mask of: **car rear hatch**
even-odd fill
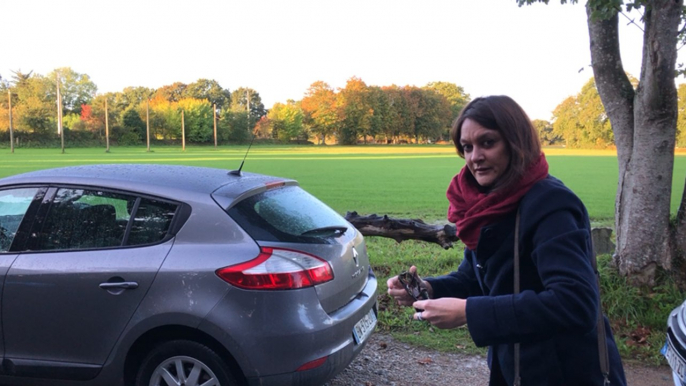
[[[285,256],[294,254],[326,262],[333,273],[333,279],[314,285],[315,289],[323,309],[330,313],[342,307],[358,296],[364,288],[371,273],[368,255],[363,236],[345,219],[326,205],[302,189],[293,181],[282,182],[269,181],[238,194],[233,186],[226,186],[214,192],[213,197],[242,228],[256,241],[263,251]]]

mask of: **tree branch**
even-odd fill
[[[374,214],[366,216],[361,216],[356,212],[347,212],[345,218],[361,232],[365,236],[378,236],[391,238],[399,242],[413,239],[438,244],[445,249],[451,248],[454,242],[458,241],[456,234],[456,229],[452,224],[440,225],[429,225],[418,219],[396,219]]]
[[[395,239],[399,243],[406,240],[419,240],[437,244],[446,249],[452,248],[454,242],[458,241],[455,226],[451,224],[441,225],[430,225],[418,219],[401,219],[391,218],[385,215],[381,216],[374,214],[365,216],[361,216],[356,212],[347,212],[345,218],[361,232],[365,236],[375,236]],[[595,252],[597,254],[608,254],[613,252],[615,248],[614,244],[611,240],[612,228],[592,228],[592,235]]]
[[[587,4],[587,20],[589,31],[591,59],[597,88],[606,111],[611,122],[616,141],[620,168],[628,163],[633,146],[633,102],[635,94],[633,86],[625,72],[622,64],[619,45],[618,14],[603,20],[594,20],[592,16],[593,11]]]

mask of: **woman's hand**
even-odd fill
[[[439,299],[422,300],[412,303],[415,308],[423,311],[415,313],[413,317],[416,320],[422,320],[427,321],[437,328],[446,329],[456,328],[466,324],[467,320],[466,313],[466,299],[452,298],[441,298]]]
[[[387,280],[388,294],[396,300],[399,305],[404,306],[411,306],[416,300],[411,296],[408,293],[400,282],[397,275]],[[428,282],[423,280],[419,278],[420,283],[420,287],[425,288],[429,294],[429,298],[433,296],[433,291],[431,286]],[[409,270],[410,274],[415,274],[417,270],[416,266],[412,265]]]

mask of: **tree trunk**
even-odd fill
[[[677,215],[675,227],[672,236],[675,241],[676,249],[681,256],[682,260],[686,251],[686,187],[685,185],[684,190]]]
[[[677,35],[683,0],[651,0],[646,2],[644,19],[645,25],[642,68],[638,88],[634,91],[624,71],[619,53],[618,26],[618,14],[606,20],[592,20],[591,7],[587,5],[592,64],[597,87],[613,128],[618,155],[619,177],[616,200],[615,217],[617,247],[615,259],[621,273],[629,277],[637,285],[654,283],[656,267],[670,268],[675,251],[672,237],[678,236],[676,232],[670,232],[670,205],[676,129],[677,105],[675,80]]]

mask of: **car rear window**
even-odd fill
[[[295,186],[288,186],[269,190],[249,197],[229,209],[228,213],[250,236],[257,240],[270,241],[309,243],[329,243],[334,238],[344,235],[349,236],[353,233],[350,225],[343,217],[316,198],[299,187]]]
[[[179,205],[150,199],[141,199],[132,223],[130,233],[126,245],[140,245],[154,243],[162,240],[166,237],[175,214]]]

